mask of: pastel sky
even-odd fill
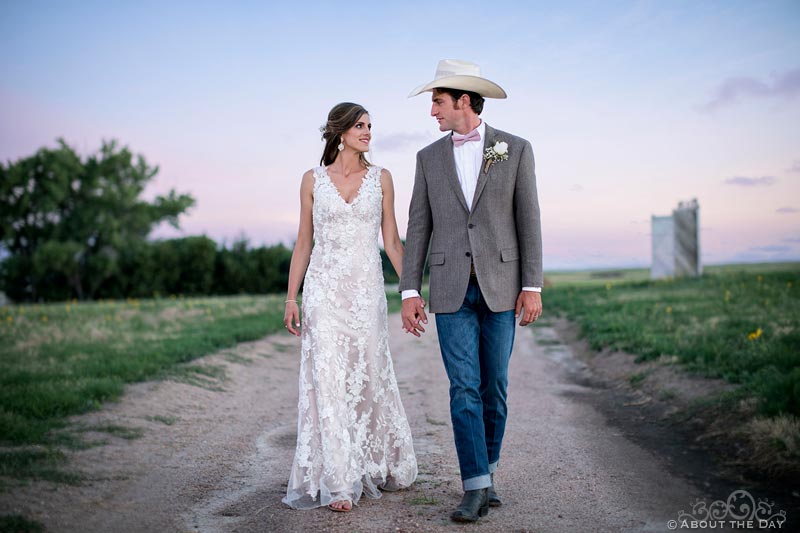
[[[158,227],[155,237],[204,233],[222,243],[245,235],[254,244],[292,243],[297,230],[300,175],[319,162],[322,146],[318,129],[334,103],[354,100],[370,110],[373,127],[372,162],[390,169],[395,179],[396,205],[401,235],[405,233],[416,151],[441,135],[429,114],[430,96],[406,98],[412,88],[432,79],[438,59],[455,58],[478,62],[485,76],[507,89],[508,100],[488,100],[482,117],[491,125],[529,139],[534,147],[543,224],[544,258],[546,269],[646,266],[650,261],[650,216],[669,214],[680,200],[699,199],[703,263],[800,260],[800,16],[800,1],[775,1],[439,2],[175,2],[38,1],[8,0],[0,3],[0,161],[17,160],[62,137],[82,153],[97,151],[103,139],[116,139],[161,168],[147,196],[172,189],[193,194],[198,204],[182,221],[182,231]]]

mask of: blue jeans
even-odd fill
[[[445,368],[450,382],[450,408],[456,447],[464,490],[474,490],[491,486],[490,474],[497,468],[507,415],[507,402],[508,365],[513,345],[515,330],[514,310],[495,313],[488,308],[475,278],[471,278],[464,301],[460,309],[453,313],[439,313],[435,315],[439,341]]]

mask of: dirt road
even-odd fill
[[[667,522],[704,495],[652,453],[630,442],[592,407],[592,397],[604,392],[578,385],[567,375],[582,366],[568,346],[559,344],[556,331],[547,327],[519,328],[510,371],[509,423],[496,483],[505,504],[475,525],[454,525],[447,517],[460,498],[461,490],[449,418],[447,384],[433,328],[420,339],[402,333],[397,315],[390,317],[391,346],[404,404],[412,426],[420,468],[418,482],[409,490],[386,494],[379,500],[364,500],[350,513],[333,513],[325,509],[294,511],[281,504],[295,443],[299,340],[282,333],[204,358],[203,364],[224,365],[228,376],[219,390],[170,381],[132,385],[122,400],[99,412],[74,419],[85,424],[116,424],[143,429],[143,437],[133,440],[115,438],[106,445],[72,453],[72,466],[86,474],[88,482],[78,487],[37,483],[0,496],[2,512],[18,512],[45,524],[48,531],[156,532],[363,531],[668,531]]]

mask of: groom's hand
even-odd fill
[[[521,291],[517,299],[515,310],[515,317],[519,318],[522,310],[522,317],[519,323],[520,326],[526,326],[538,319],[542,312],[542,306],[541,293],[532,291]]]
[[[420,322],[427,324],[427,317],[424,310],[424,302],[421,297],[406,298],[402,302],[402,309],[401,313],[403,325],[403,329],[408,333],[411,333],[420,338],[420,332],[426,332]]]

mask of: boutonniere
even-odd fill
[[[484,156],[485,163],[484,172],[488,172],[489,169],[492,163],[508,160],[508,145],[506,142],[498,141],[493,146],[485,149]]]

